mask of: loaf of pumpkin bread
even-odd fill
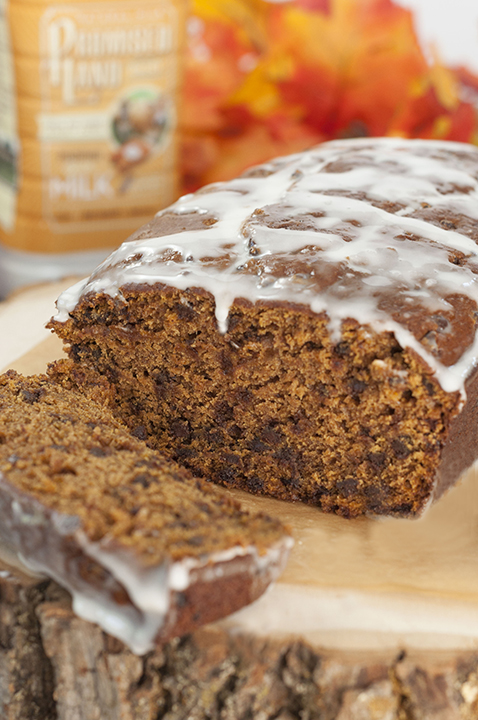
[[[235,180],[208,186],[161,212],[117,250],[91,276],[62,295],[50,326],[65,342],[69,358],[51,368],[52,378],[75,387],[107,383],[112,410],[138,438],[190,469],[195,476],[209,478],[220,484],[287,500],[300,500],[348,517],[366,513],[415,516],[457,480],[478,455],[477,378],[478,342],[476,335],[478,291],[478,148],[457,143],[384,138],[335,141],[252,169]]]

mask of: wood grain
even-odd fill
[[[109,637],[95,626],[76,617],[72,612],[67,594],[52,582],[29,578],[16,571],[9,572],[3,564],[0,576],[0,716],[5,720],[185,720],[239,720],[248,718],[262,720],[385,720],[471,720],[478,716],[478,653],[364,652],[337,652],[314,647],[301,637],[282,642],[241,633],[232,634],[217,626],[210,626],[184,638],[176,640],[141,658],[132,654],[120,642]]]

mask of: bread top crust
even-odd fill
[[[194,194],[183,197],[134,234],[88,278],[59,297],[57,322],[65,322],[78,304],[94,293],[104,293],[121,298],[121,286],[163,283],[183,290],[200,287],[214,296],[218,327],[226,333],[229,308],[238,297],[254,303],[284,302],[305,305],[315,313],[326,313],[333,341],[339,342],[343,320],[351,318],[378,331],[391,331],[402,347],[410,347],[424,359],[446,391],[464,393],[464,382],[474,365],[478,350],[476,331],[478,299],[478,149],[470,145],[437,141],[382,138],[336,141],[253,168],[235,180],[208,186]]]

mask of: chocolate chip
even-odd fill
[[[448,261],[453,264],[459,266],[463,266],[466,262],[467,258],[465,254],[459,251],[454,250],[448,254]]]
[[[349,477],[337,483],[337,488],[340,494],[345,497],[349,497],[357,492],[358,482],[353,478]]]
[[[233,372],[234,366],[231,358],[229,354],[224,351],[222,351],[219,356],[222,371],[227,375],[231,374]]]
[[[413,507],[412,503],[403,503],[398,505],[390,507],[390,513],[392,514],[396,514],[401,516],[410,514],[413,508]]]
[[[252,476],[252,477],[246,479],[246,482],[247,486],[251,492],[261,492],[264,486],[264,484],[263,480],[256,476]]]
[[[243,434],[243,430],[237,425],[232,425],[228,430],[228,434],[233,438],[235,439],[239,439]]]
[[[387,461],[387,457],[386,453],[382,452],[375,453],[370,453],[367,455],[367,459],[370,463],[374,469],[378,471],[383,469]]]
[[[81,345],[79,344],[72,344],[72,345],[69,352],[70,357],[75,361],[73,362],[80,362],[81,360]]]
[[[179,320],[191,322],[196,319],[197,313],[187,305],[180,303],[175,303],[175,311],[177,315]]]
[[[94,456],[98,458],[104,457],[108,454],[105,449],[99,446],[97,446],[89,449],[89,453]]]
[[[223,402],[217,403],[215,407],[215,418],[219,424],[225,423],[234,419],[234,408],[226,402],[224,400]]]
[[[431,316],[431,318],[437,325],[439,329],[443,330],[447,328],[449,324],[448,320],[444,316],[437,314],[435,314]]]
[[[149,488],[151,484],[154,479],[155,478],[148,473],[140,473],[131,480],[132,484],[139,484],[145,489]]]
[[[445,228],[449,230],[454,230],[458,227],[457,226],[454,222],[444,219],[440,221],[440,225]]]
[[[330,392],[330,391],[329,387],[325,384],[319,381],[313,385],[313,391],[317,393],[320,397],[324,398],[329,396]]]
[[[345,342],[341,342],[336,345],[334,349],[335,353],[341,357],[347,356],[349,354],[350,350],[349,344]]]
[[[270,445],[277,445],[281,441],[282,437],[280,433],[272,427],[268,426],[262,430],[261,435],[262,440]]]
[[[22,389],[20,393],[23,400],[29,404],[37,403],[43,393],[42,389],[33,390],[33,391],[26,389]]]
[[[248,449],[256,453],[261,453],[265,452],[269,449],[267,445],[258,439],[254,439],[248,443]]]
[[[297,477],[285,476],[280,476],[280,481],[284,487],[289,488],[297,488],[300,486],[300,482],[298,478]]]
[[[397,459],[403,459],[407,458],[410,454],[412,450],[409,450],[407,446],[402,440],[396,438],[391,441],[391,447],[394,453],[394,454]]]
[[[352,378],[350,382],[350,390],[352,394],[353,395],[357,395],[362,393],[366,389],[367,385],[366,383],[356,378]]]
[[[439,422],[438,419],[434,418],[426,418],[425,421],[430,428],[432,432],[435,432]]]
[[[256,244],[252,238],[248,240],[248,249],[249,255],[253,256],[257,256],[260,252],[260,250],[256,245]]]
[[[170,398],[171,394],[176,383],[174,377],[170,375],[167,371],[164,369],[155,374],[154,378],[156,392],[158,399],[162,400],[166,400]]]
[[[185,439],[189,439],[190,433],[189,422],[181,420],[177,419],[179,420],[172,421],[170,427],[170,433],[173,437],[178,438]]]
[[[145,441],[148,437],[146,429],[144,425],[140,425],[133,428],[131,432],[133,436],[141,440]]]
[[[205,434],[207,441],[210,445],[222,445],[225,440],[224,434],[220,428],[216,429],[212,428],[207,430]]]
[[[423,384],[427,392],[432,397],[435,393],[435,388],[432,382],[428,381],[427,379],[423,379]]]
[[[175,594],[176,602],[177,607],[182,608],[186,606],[187,604],[187,598],[184,592],[179,592]]]
[[[225,467],[220,469],[217,473],[217,477],[220,482],[224,484],[230,484],[234,483],[238,471],[233,468],[229,467]]]
[[[370,485],[364,488],[363,493],[368,499],[370,507],[372,511],[378,511],[384,506],[384,502],[389,494],[389,490],[387,487],[383,487],[376,484]]]
[[[175,450],[176,457],[178,461],[186,462],[190,458],[197,456],[197,450],[188,446],[181,446]]]
[[[322,349],[323,345],[320,343],[309,341],[303,345],[302,350],[305,351],[314,351]]]
[[[288,463],[292,463],[296,458],[296,454],[292,448],[286,447],[281,448],[281,449],[274,453],[273,457],[281,462]]]
[[[252,402],[254,398],[252,392],[247,388],[241,388],[236,392],[236,396],[238,404],[242,404],[246,405]]]
[[[241,458],[237,455],[233,453],[224,453],[221,457],[221,463],[225,465],[231,465],[240,466],[241,464]]]

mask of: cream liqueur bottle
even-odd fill
[[[88,272],[115,246],[177,196],[177,103],[186,8],[183,0],[79,0],[54,3],[43,0],[0,0],[0,296],[22,284]]]

